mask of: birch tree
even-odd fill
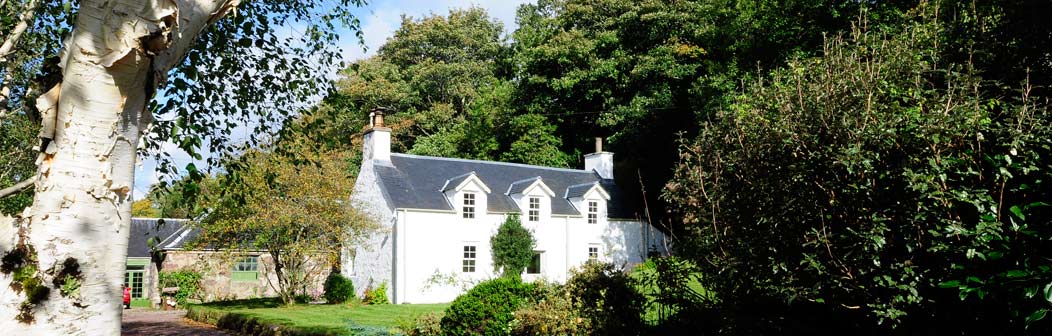
[[[126,257],[134,167],[141,142],[156,150],[161,140],[174,141],[197,157],[200,148],[223,149],[233,127],[251,116],[262,125],[287,116],[299,99],[324,87],[317,74],[338,60],[338,48],[331,46],[339,25],[356,30],[357,25],[349,11],[359,0],[338,0],[329,2],[270,0],[240,4],[237,0],[87,0],[74,3],[58,0],[0,1],[5,22],[0,22],[0,56],[3,60],[3,110],[35,115],[41,126],[33,202],[19,217],[0,219],[0,288],[6,291],[0,298],[0,329],[18,335],[117,335],[120,329],[120,291]],[[56,84],[33,90],[48,73]],[[166,98],[163,105],[153,101],[159,90]],[[27,62],[8,62],[20,52]],[[56,69],[43,69],[48,60],[55,60]],[[272,95],[259,94],[258,90],[282,90]],[[166,117],[153,125],[155,112]],[[6,22],[19,10],[14,26]],[[30,44],[41,47],[28,52]],[[24,81],[7,80],[20,76]]]

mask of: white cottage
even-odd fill
[[[560,282],[566,281],[572,268],[593,260],[630,264],[643,262],[649,251],[663,247],[663,233],[642,220],[638,209],[622,206],[620,192],[613,181],[613,153],[602,151],[597,140],[597,152],[586,155],[584,170],[553,168],[520,164],[399,154],[390,152],[390,129],[383,126],[383,114],[371,113],[371,127],[364,135],[364,157],[352,197],[355,206],[379,220],[384,229],[353,250],[342,250],[342,273],[353,280],[359,295],[367,288],[376,288],[386,282],[392,303],[438,303],[451,301],[473,284],[498,275],[493,268],[489,239],[509,214],[519,214],[523,225],[532,231],[537,242],[533,262],[522,277],[528,281],[540,278]]]

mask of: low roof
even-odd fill
[[[188,219],[154,218],[132,218],[131,226],[128,244],[128,258],[148,258],[153,249],[161,250],[164,242],[168,240],[173,236],[187,228]]]
[[[569,186],[598,183],[611,195],[611,200],[607,203],[608,213],[611,218],[638,218],[638,207],[624,205],[622,194],[612,180],[603,179],[591,171],[536,166],[521,164],[412,155],[391,153],[391,165],[376,164],[374,168],[380,181],[388,202],[395,208],[438,210],[450,211],[454,210],[440,190],[445,186],[448,180],[472,172],[495,192],[487,194],[488,211],[493,212],[516,213],[521,212],[510,196],[498,191],[508,190],[514,183],[526,180],[532,181],[539,177],[556,195],[552,200],[552,213],[556,215],[578,215],[582,214],[564,197]]]

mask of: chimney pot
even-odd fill
[[[367,160],[390,161],[390,145],[391,141],[389,128],[384,127],[383,116],[385,110],[381,108],[375,108],[370,111],[369,116],[370,128],[364,132],[363,157]]]
[[[383,118],[385,109],[381,108],[375,108],[370,111],[370,123],[372,128],[380,127],[384,127],[384,120]]]
[[[598,153],[603,151],[603,141],[601,137],[595,137],[595,152]]]

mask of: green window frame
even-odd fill
[[[144,297],[144,286],[145,266],[140,264],[134,264],[130,262],[126,265],[125,277],[124,282],[131,288],[130,299],[140,299]]]
[[[258,281],[258,256],[245,256],[237,260],[234,265],[231,276],[231,281],[250,282]]]

